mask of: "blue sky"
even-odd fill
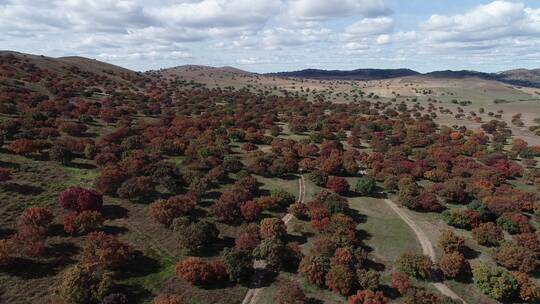
[[[89,57],[138,70],[156,69],[186,64],[200,64],[216,66],[233,66],[254,72],[270,72],[314,68],[337,69],[376,68],[411,68],[422,72],[446,69],[471,69],[491,72],[517,68],[540,68],[540,1],[480,0],[207,0],[17,0],[0,0],[0,49],[4,49],[56,57],[74,55]]]

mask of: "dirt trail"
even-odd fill
[[[436,257],[434,249],[432,243],[421,228],[401,209],[392,201],[388,199],[383,200],[393,209],[395,213],[399,215],[415,233],[420,243],[423,253],[430,257],[433,263],[436,263]],[[443,294],[451,298],[462,301],[463,303],[468,304],[454,292],[446,285],[442,283],[436,282],[432,283],[437,290]]]
[[[260,286],[264,277],[266,264],[265,261],[259,260],[255,260],[254,263],[255,274],[251,281],[249,290],[247,292],[242,304],[255,304],[257,299],[259,292],[265,288]],[[300,175],[300,179],[298,180],[299,192],[298,203],[304,203],[305,193],[305,188],[304,179],[303,175]],[[286,224],[293,218],[293,214],[287,213],[281,220]]]

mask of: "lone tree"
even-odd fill
[[[429,279],[431,270],[432,263],[429,257],[425,255],[421,254],[408,253],[404,253],[399,256],[395,263],[398,269],[403,272],[411,276],[422,279]]]
[[[69,210],[79,213],[83,211],[101,211],[103,204],[103,195],[94,190],[86,189],[78,187],[74,187],[65,191],[59,196],[58,200],[60,207]]]
[[[112,289],[113,284],[112,277],[112,273],[100,269],[94,265],[84,264],[77,264],[66,271],[63,276],[58,289],[61,297],[70,303],[80,304],[95,303],[100,303],[105,296],[109,294]]]
[[[366,176],[361,176],[357,181],[354,188],[354,191],[363,196],[369,195],[373,193],[375,189],[376,185],[376,183],[374,179],[370,177]]]

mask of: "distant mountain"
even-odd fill
[[[327,80],[368,80],[387,79],[418,75],[421,73],[408,69],[358,69],[350,71],[331,70],[309,69],[305,69],[305,70],[289,72],[283,72],[268,74],[266,74],[272,76],[305,78]]]
[[[540,69],[517,69],[496,73],[497,80],[515,85],[522,86],[535,87],[540,88]]]
[[[524,86],[540,88],[540,69],[535,69],[531,70],[525,69],[519,69],[495,73],[489,73],[467,70],[452,71],[454,70],[435,71],[423,74],[410,69],[358,69],[349,71],[337,70],[306,69],[298,71],[273,73],[265,75],[271,76],[301,78],[324,80],[360,80],[364,81],[373,80],[380,80],[413,76],[418,76],[431,78],[454,79],[474,78],[474,77],[486,80],[494,80],[517,86]]]

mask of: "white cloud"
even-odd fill
[[[379,16],[388,14],[390,11],[386,6],[383,0],[302,0],[291,0],[290,5],[290,13],[298,18],[302,20],[325,20],[330,18],[347,16],[358,15],[369,17]]]
[[[221,27],[236,27],[259,28],[263,26],[267,20],[279,11],[283,5],[280,0],[269,1],[265,0],[203,0],[198,2],[182,3],[169,6],[163,6],[150,10],[152,15],[164,22],[183,26],[204,28]]]
[[[394,22],[392,18],[388,17],[378,17],[376,18],[365,18],[352,24],[345,29],[345,33],[352,37],[358,36],[362,37],[366,36],[387,34],[393,31],[394,26]]]
[[[478,6],[464,14],[451,16],[437,15],[432,15],[428,20],[421,24],[421,28],[426,34],[429,40],[441,42],[469,42],[493,40],[510,37],[529,35],[540,35],[540,9],[536,9],[526,8],[523,3],[504,1],[494,1],[488,4]]]
[[[381,44],[387,44],[391,42],[391,36],[387,34],[382,34],[384,35],[379,35],[376,39],[377,44],[383,45]]]
[[[303,45],[309,43],[317,43],[329,41],[332,31],[325,28],[310,29],[312,28],[297,29],[281,28],[275,28],[273,29],[265,30],[263,33],[263,45],[267,48],[274,49],[282,47]]]

